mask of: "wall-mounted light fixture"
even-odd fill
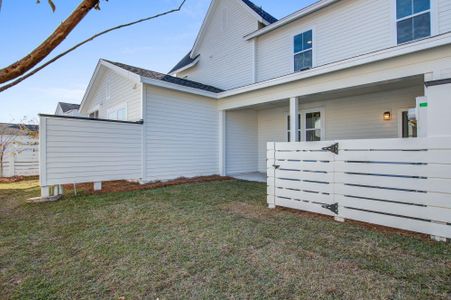
[[[391,113],[390,111],[386,111],[385,113],[384,111],[383,117],[384,121],[390,121],[392,118]]]

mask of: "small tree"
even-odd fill
[[[3,171],[4,169],[4,163],[6,156],[7,151],[10,151],[11,155],[17,155],[27,150],[27,146],[36,145],[38,142],[31,142],[26,139],[21,141],[20,137],[35,139],[38,135],[38,131],[31,129],[30,124],[25,117],[21,122],[17,124],[0,124],[0,177],[4,177]]]

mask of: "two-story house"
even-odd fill
[[[355,139],[404,138],[451,134],[451,122],[447,122],[451,109],[451,0],[321,0],[278,20],[249,0],[213,0],[192,48],[167,75],[103,59],[99,61],[80,106],[79,113],[90,118],[41,115],[41,147],[48,147],[41,151],[41,183],[44,188],[57,184],[122,179],[138,179],[143,182],[212,174],[235,175],[266,171],[266,142]],[[426,110],[428,117],[416,122],[408,111],[415,108]]]

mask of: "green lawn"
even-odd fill
[[[36,180],[0,185],[0,299],[118,299],[123,296],[127,299],[145,298],[154,299],[193,298],[200,299],[246,298],[399,299],[448,299],[451,295],[451,245],[394,233],[371,230],[357,224],[341,224],[330,220],[279,209],[271,210],[266,208],[265,184],[231,181],[176,186],[153,190],[85,196],[69,196],[56,203],[26,204],[24,200],[39,193]]]

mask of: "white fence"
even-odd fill
[[[11,145],[6,149],[4,157],[3,164],[0,168],[2,168],[2,173],[4,177],[23,176],[35,176],[39,174],[39,151],[38,140],[34,138],[24,137],[18,137],[14,144]]]
[[[142,172],[142,124],[138,123],[89,119],[84,118],[40,115],[40,180],[43,187],[63,184],[95,182],[114,180],[137,180],[141,178]]]
[[[451,238],[451,136],[442,138],[400,139],[345,140],[322,142],[280,143],[268,143],[267,161],[268,187],[268,203],[270,207],[281,206],[333,216],[340,219],[350,219],[433,235],[439,237]]]

